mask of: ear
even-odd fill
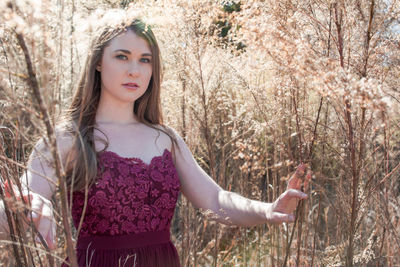
[[[99,62],[96,67],[96,70],[99,72],[101,72],[101,65]]]

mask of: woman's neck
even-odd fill
[[[96,123],[123,125],[131,124],[134,123],[138,123],[139,121],[138,117],[133,113],[134,107],[134,103],[120,103],[116,105],[112,103],[100,101],[96,113]]]

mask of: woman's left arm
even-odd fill
[[[224,190],[199,166],[185,142],[179,135],[175,133],[178,143],[179,149],[175,149],[176,166],[181,183],[181,191],[185,196],[194,206],[207,212],[211,212],[215,220],[225,224],[231,224],[241,226],[252,226],[265,223],[270,223],[275,224],[294,221],[293,211],[295,210],[298,200],[308,197],[295,186],[302,184],[292,179],[303,178],[296,175],[292,177],[287,190],[273,203],[267,203],[246,198],[235,193]],[[299,169],[304,170],[304,166]]]

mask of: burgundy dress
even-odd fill
[[[88,192],[86,211],[78,238],[76,251],[79,266],[105,266],[109,267],[118,266],[127,266],[146,267],[161,266],[165,267],[180,266],[179,259],[176,249],[170,239],[170,226],[181,185],[173,162],[171,152],[165,148],[163,155],[154,157],[148,165],[140,159],[122,157],[111,151],[101,152],[99,156],[99,173],[96,184],[91,187]],[[85,192],[73,192],[72,214],[75,227],[78,228],[84,206]]]

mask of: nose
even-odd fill
[[[129,65],[128,71],[128,75],[133,76],[138,76],[140,72],[140,68],[138,63],[136,62],[131,62]]]

